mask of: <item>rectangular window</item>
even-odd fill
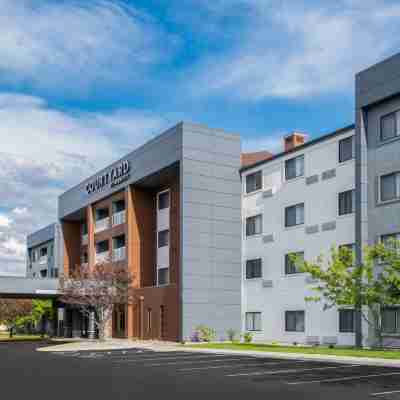
[[[249,260],[246,261],[246,279],[262,278],[262,260],[260,257],[259,259],[255,259]]]
[[[285,176],[286,180],[290,180],[304,175],[304,155],[302,155],[285,161]]]
[[[339,162],[341,163],[352,159],[356,156],[355,155],[354,136],[350,136],[350,137],[342,139],[339,142]]]
[[[163,192],[158,194],[158,209],[161,210],[166,209],[170,207],[170,193],[169,191],[165,191]]]
[[[58,270],[59,272],[58,268],[55,268],[54,271],[54,278],[58,278],[59,274]]]
[[[260,190],[262,187],[262,171],[257,171],[257,172],[250,174],[246,176],[246,193],[251,193],[255,191]]]
[[[353,309],[343,309],[339,310],[339,332],[344,333],[350,333],[354,332],[354,328],[355,324],[354,325],[355,317],[355,313]]]
[[[303,311],[286,311],[285,314],[285,330],[288,332],[304,332],[305,330],[305,312]]]
[[[169,282],[169,268],[161,268],[157,270],[158,281],[158,285],[160,286],[163,285],[167,285]]]
[[[158,231],[158,248],[159,248],[170,245],[169,244],[169,230]]]
[[[96,245],[96,253],[100,253],[107,252],[109,249],[109,241],[107,240],[103,240],[105,241],[97,242]]]
[[[95,213],[96,217],[96,221],[98,221],[109,217],[109,209],[107,208],[99,208],[101,209],[97,209]]]
[[[391,139],[397,136],[399,136],[400,132],[399,133],[400,128],[399,124],[400,116],[400,112],[396,110],[396,112],[391,113],[384,116],[381,119],[380,129],[381,129],[380,133],[380,137],[381,141],[383,141]]]
[[[398,307],[387,307],[389,308],[385,308],[382,312],[382,329],[384,333],[389,334],[399,334],[400,332],[400,308]]]
[[[246,220],[246,236],[251,236],[259,234],[263,233],[262,232],[262,214],[250,217],[249,216]]]
[[[385,247],[386,247],[389,249],[394,249],[396,245],[396,241],[400,241],[400,233],[393,233],[395,234],[390,234],[382,235],[381,237],[381,241]]]
[[[304,203],[301,203],[296,205],[288,207],[285,208],[285,226],[288,227],[304,224]]]
[[[261,312],[247,312],[246,315],[246,330],[249,331],[260,331],[262,330],[261,325]]]
[[[355,212],[355,190],[350,190],[343,192],[339,193],[338,202],[339,212],[339,216],[350,214]]]
[[[395,172],[397,173],[393,173],[381,176],[380,181],[380,198],[382,202],[396,199],[400,198],[400,172]]]
[[[300,260],[304,260],[304,252],[297,252],[293,253],[289,253],[285,255],[285,274],[287,275],[301,273],[300,269],[299,271],[299,266],[294,262],[293,258],[299,259],[300,262]]]
[[[40,249],[40,257],[42,257],[46,256],[48,251],[47,247],[44,247]]]

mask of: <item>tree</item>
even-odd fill
[[[18,300],[12,299],[0,299],[0,322],[6,325],[9,331],[10,338],[14,337],[13,336],[14,330],[18,324],[19,320],[22,318],[28,317],[32,312],[32,301],[23,299]]]
[[[110,264],[105,263],[95,265],[93,268],[78,266],[69,278],[61,278],[60,283],[61,301],[67,304],[77,305],[83,314],[91,318],[94,311],[94,323],[98,330],[100,340],[104,340],[106,327],[112,318],[113,306],[121,304],[125,305],[132,304],[135,300],[135,295],[133,287],[133,277],[126,268],[113,266]]]
[[[306,301],[324,301],[324,309],[335,307],[355,307],[360,304],[362,317],[373,330],[375,338],[374,346],[382,347],[383,342],[382,338],[383,324],[382,312],[386,307],[400,304],[400,242],[392,241],[388,246],[381,243],[371,246],[366,246],[363,252],[363,264],[356,266],[353,251],[346,247],[332,248],[327,264],[321,255],[314,263],[298,259],[295,260],[301,270],[310,274],[317,281],[317,285],[311,288],[319,295],[306,297]]]

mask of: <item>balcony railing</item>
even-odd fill
[[[126,257],[126,246],[114,249],[113,248],[113,253],[112,258],[114,262],[120,261],[125,259]]]
[[[96,254],[96,264],[101,263],[109,261],[110,255],[109,256],[109,251],[103,251],[105,252],[97,253]]]
[[[121,224],[125,223],[126,219],[126,211],[124,210],[113,214],[112,217],[112,226],[120,225]]]
[[[41,256],[39,259],[39,263],[40,265],[47,264],[48,260],[48,256],[46,254],[45,256]]]
[[[88,243],[88,234],[83,234],[81,237],[82,244],[85,245]]]
[[[108,229],[110,226],[110,219],[111,218],[107,217],[100,220],[96,221],[95,226],[95,232],[97,233],[104,230]]]

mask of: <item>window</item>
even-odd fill
[[[113,238],[113,249],[117,249],[125,247],[125,235],[123,234],[118,236],[117,236]]]
[[[95,215],[96,213],[96,221],[98,221],[109,217],[109,209],[107,208],[100,208],[102,209],[97,209]]]
[[[45,268],[44,270],[40,270],[40,277],[42,278],[46,278],[47,276],[47,271]]]
[[[255,191],[260,190],[262,187],[262,171],[257,171],[257,172],[250,174],[246,176],[246,193],[251,193]]]
[[[304,175],[304,155],[302,155],[285,161],[285,176],[286,180],[290,180]]]
[[[40,249],[40,257],[42,257],[46,256],[48,251],[47,247],[44,247]]]
[[[114,202],[113,201],[112,208],[113,206],[113,211],[114,213],[118,213],[124,211],[125,209],[125,200],[121,199],[122,200],[118,200]]]
[[[400,198],[400,172],[395,172],[397,173],[393,173],[381,176],[380,181],[380,198],[382,202],[396,199]]]
[[[168,246],[169,242],[169,230],[158,231],[158,248],[165,247],[163,246]]]
[[[354,332],[354,328],[355,324],[354,325],[355,317],[355,313],[353,309],[343,309],[339,310],[339,332],[345,333],[348,332]]]
[[[400,125],[399,127],[400,112],[398,111],[397,111],[384,116],[381,119],[380,129],[381,129],[380,133],[380,137],[381,141],[383,141],[391,139],[397,136],[399,136],[400,132],[399,131]]]
[[[54,268],[53,272],[54,274],[54,278],[58,278],[59,274],[59,272],[58,268]]]
[[[158,278],[158,284],[159,286],[163,285],[167,285],[169,282],[169,268],[161,268],[157,270]]]
[[[251,236],[259,234],[263,233],[262,232],[262,215],[260,214],[255,216],[249,217],[246,220],[246,236]]]
[[[305,312],[303,311],[286,311],[285,314],[285,330],[288,332],[304,332],[305,330]]]
[[[247,312],[246,315],[246,330],[249,331],[261,331],[261,312]]]
[[[387,308],[383,309],[382,316],[382,329],[384,333],[389,334],[399,334],[400,332],[400,308],[398,307],[389,307],[391,308]]]
[[[255,259],[249,260],[246,261],[246,279],[262,278],[262,260],[260,257],[259,259]]]
[[[350,136],[350,137],[342,139],[339,142],[339,162],[341,163],[352,159],[356,156],[355,155],[354,136]]]
[[[52,243],[49,248],[50,248],[50,253],[49,251],[51,258],[53,256],[54,252],[54,247]]]
[[[150,308],[148,308],[147,313],[147,331],[150,332],[151,332],[152,328],[152,309]]]
[[[169,191],[165,191],[163,192],[158,194],[158,209],[161,210],[168,208],[169,208],[170,204],[170,200]]]
[[[339,193],[339,205],[338,203],[339,211],[339,216],[350,214],[355,212],[355,190],[350,190],[343,192]]]
[[[100,253],[107,252],[109,249],[109,241],[107,240],[103,240],[105,241],[97,242],[96,245],[96,253]]]
[[[285,226],[288,227],[304,224],[304,203],[301,203],[296,205],[288,207],[285,208]]]
[[[400,241],[400,233],[393,233],[395,234],[390,234],[382,235],[381,237],[381,241],[384,245],[386,247],[389,249],[392,248],[393,250],[396,246],[396,241]]]
[[[294,259],[304,260],[304,252],[296,252],[294,253],[289,253],[285,255],[285,274],[287,275],[300,273],[303,272],[299,270],[299,266],[295,263],[293,259],[296,258]]]

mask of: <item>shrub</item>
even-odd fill
[[[196,331],[198,330],[194,331],[190,339],[192,343],[193,342],[200,342],[200,336],[198,331]]]
[[[242,336],[244,341],[244,343],[251,343],[253,339],[253,334],[249,332],[245,332]]]
[[[215,330],[204,325],[200,325],[196,327],[196,331],[198,332],[200,341],[209,342],[210,342],[216,338],[216,332]]]
[[[237,336],[237,332],[233,329],[231,328],[229,329],[228,329],[226,333],[229,341],[233,342],[235,341]]]

